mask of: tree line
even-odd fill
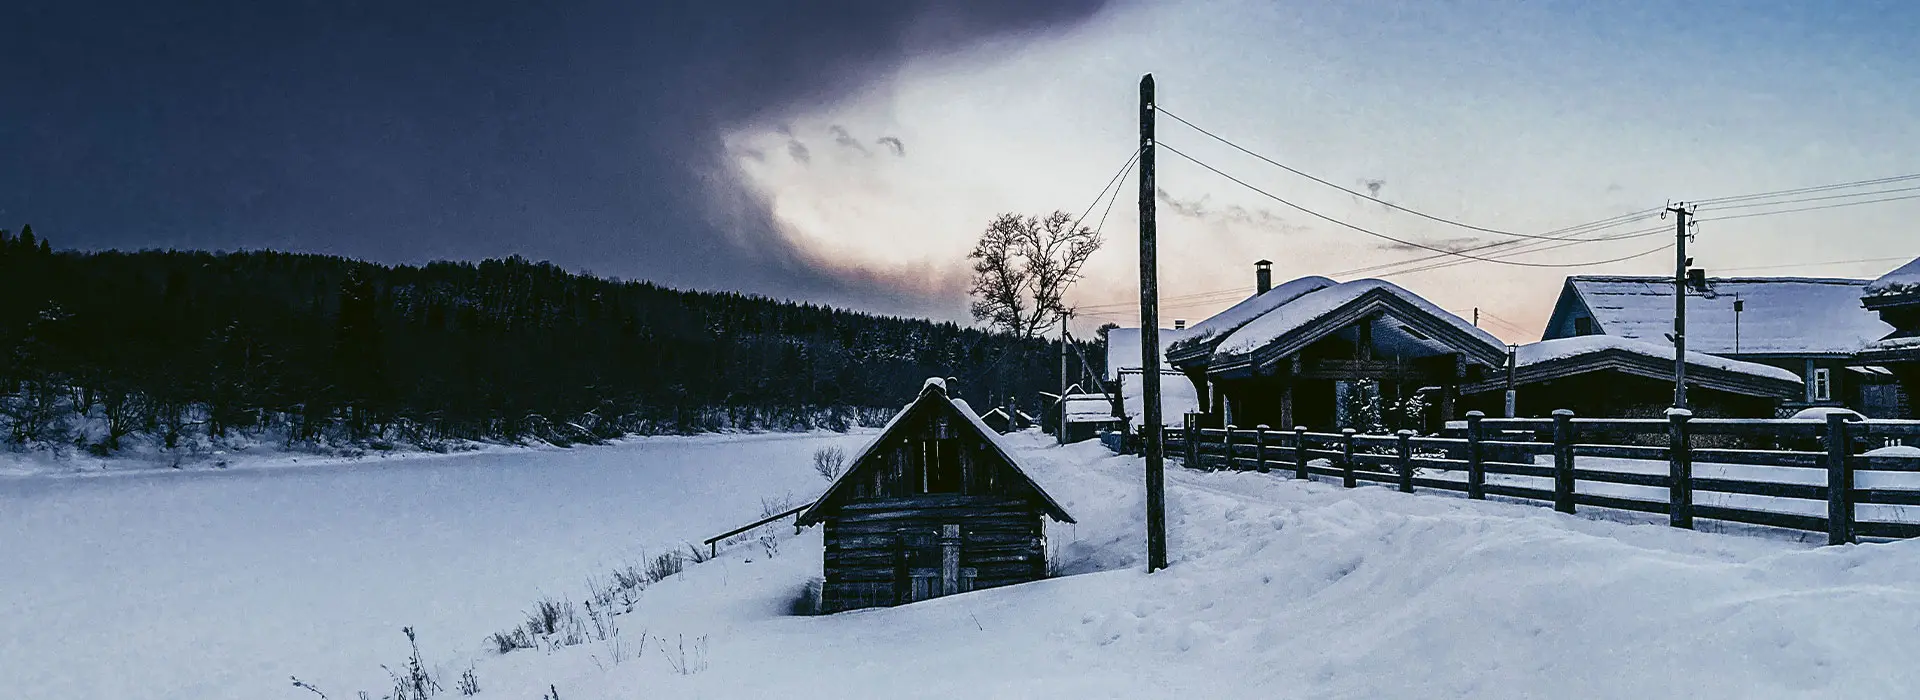
[[[750,430],[843,429],[884,420],[931,376],[954,377],[959,394],[977,404],[1004,405],[1010,396],[1037,411],[1037,393],[1057,384],[1058,341],[994,333],[945,322],[881,316],[733,293],[696,292],[579,274],[519,258],[390,266],[330,256],[262,251],[58,251],[27,227],[17,235],[0,229],[0,439],[17,448],[69,444],[106,455],[138,442],[178,450],[239,439],[334,445],[442,447],[455,440],[582,442],[633,434]]]

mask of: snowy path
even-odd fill
[[[705,640],[706,671],[679,676],[656,641],[638,658],[610,666],[604,645],[492,658],[479,668],[486,697],[534,698],[552,684],[568,698],[675,697],[897,698],[996,697],[1603,698],[1902,697],[1920,680],[1920,542],[1819,549],[1790,541],[1693,532],[1567,516],[1534,506],[1403,495],[1379,488],[1347,489],[1248,473],[1169,473],[1172,569],[1149,577],[1139,571],[1139,463],[1086,444],[1057,449],[1027,436],[1017,438],[1038,476],[1081,522],[1049,535],[1077,575],[902,607],[815,618],[780,617],[778,608],[819,565],[818,533],[802,535],[772,561],[727,557],[648,590],[635,612],[621,618],[625,633]]]
[[[826,444],[857,445],[858,436],[718,436],[632,440],[612,447],[515,451],[328,465],[70,478],[0,478],[0,697],[23,700],[263,699],[304,697],[287,683],[291,674],[323,685],[337,698],[383,687],[382,665],[405,658],[401,625],[417,626],[429,659],[475,655],[483,635],[511,625],[540,592],[578,595],[585,577],[659,547],[720,532],[758,516],[763,496],[811,497],[825,486],[808,463],[813,449]]]

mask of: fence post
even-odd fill
[[[1260,423],[1256,428],[1256,446],[1255,454],[1257,472],[1266,473],[1270,471],[1266,456],[1266,442],[1269,426]]]
[[[1225,461],[1223,467],[1225,470],[1234,471],[1238,470],[1235,460],[1233,437],[1235,427],[1232,423],[1224,426],[1225,431],[1224,435]]]
[[[1476,410],[1467,412],[1468,428],[1467,433],[1467,465],[1468,469],[1467,480],[1467,494],[1469,499],[1485,499],[1485,474],[1482,442],[1484,438],[1484,413]]]
[[[1187,465],[1188,470],[1198,470],[1200,466],[1200,442],[1198,438],[1201,433],[1194,429],[1194,424],[1198,424],[1198,420],[1194,420],[1195,416],[1188,411],[1187,418]]]
[[[1397,453],[1399,469],[1399,490],[1404,493],[1413,493],[1413,477],[1414,467],[1412,462],[1411,439],[1413,435],[1413,430],[1403,429],[1397,432]]]
[[[1693,491],[1691,483],[1691,436],[1690,424],[1691,412],[1685,409],[1671,408],[1666,412],[1669,418],[1670,514],[1670,526],[1689,529],[1693,529]]]
[[[1828,517],[1829,523],[1829,545],[1848,544],[1854,540],[1853,529],[1853,511],[1851,495],[1853,476],[1850,462],[1851,440],[1848,422],[1844,414],[1830,413],[1827,418]]]
[[[1353,456],[1356,428],[1343,428],[1342,433],[1342,482],[1344,488],[1356,488],[1357,482],[1354,470]]]
[[[1303,426],[1295,426],[1294,430],[1295,440],[1294,446],[1295,456],[1295,467],[1296,471],[1295,478],[1304,480],[1310,478],[1308,467],[1309,460],[1306,450],[1306,436],[1308,429]]]
[[[1553,457],[1555,473],[1554,484],[1555,510],[1565,513],[1575,513],[1574,449],[1573,451],[1574,429],[1572,422],[1573,411],[1565,409],[1558,409],[1552,412],[1554,428],[1554,448]]]

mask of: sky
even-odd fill
[[[1161,107],[1280,163],[1407,208],[1500,231],[1536,233],[1689,200],[1920,172],[1920,8],[1907,3],[1670,2],[1053,2],[597,3],[195,3],[192,10],[152,3],[30,1],[0,32],[0,226],[29,223],[61,247],[279,248],[400,262],[520,255],[598,274],[966,321],[967,249],[995,213],[1085,212],[1108,240],[1069,299],[1081,307],[1077,330],[1137,319],[1137,187],[1129,175],[1111,204],[1094,198],[1137,147],[1139,76],[1154,73]],[[1278,280],[1314,273],[1352,280],[1360,269],[1430,254],[1305,214],[1182,159],[1172,148],[1323,216],[1421,245],[1462,249],[1504,237],[1421,219],[1287,173],[1160,116],[1157,126],[1162,319],[1198,320],[1252,291],[1254,259],[1273,259]],[[1875,276],[1920,253],[1920,199],[1720,222],[1704,210],[1690,253],[1711,273]],[[1512,341],[1536,338],[1566,274],[1671,274],[1672,252],[1590,267],[1519,267],[1480,262],[1388,277]],[[1563,266],[1648,253],[1671,238],[1653,235],[1536,253],[1517,259]],[[1670,225],[1654,217],[1611,232]]]

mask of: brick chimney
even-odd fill
[[[1255,262],[1257,289],[1257,294],[1263,294],[1271,290],[1272,286],[1272,282],[1271,261],[1263,259]]]

